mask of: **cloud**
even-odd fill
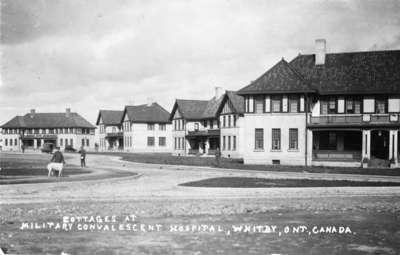
[[[94,122],[98,109],[121,109],[130,102],[145,103],[147,97],[152,97],[170,111],[175,98],[193,98],[206,99],[212,97],[214,85],[231,90],[239,89],[255,79],[283,57],[289,61],[299,53],[313,53],[315,38],[327,38],[328,50],[332,52],[348,51],[400,49],[400,34],[399,1],[339,1],[279,1],[206,0],[138,1],[74,0],[69,1],[55,0],[4,0],[1,9],[1,52],[0,123],[18,114],[23,114],[33,107],[40,111],[62,111],[68,106]]]

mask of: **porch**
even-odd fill
[[[360,162],[362,157],[362,131],[312,131],[313,138],[312,157],[312,161],[344,161],[348,162],[351,161]]]
[[[400,137],[398,129],[380,128],[363,129],[347,128],[331,128],[325,129],[309,130],[311,148],[309,152],[309,165],[344,166],[383,167],[395,167],[399,166]]]
[[[123,144],[123,133],[121,132],[114,132],[110,133],[107,133],[105,139],[107,144],[107,148],[106,149],[110,151],[119,151],[124,149]]]
[[[186,138],[188,146],[188,154],[191,155],[207,155],[214,156],[216,152],[217,148],[219,148],[219,130],[208,130],[206,131],[195,131],[189,132]]]

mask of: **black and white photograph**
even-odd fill
[[[58,0],[0,0],[0,254],[87,255],[167,255],[248,255],[301,255],[315,254],[400,255],[400,0]]]

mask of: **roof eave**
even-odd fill
[[[246,95],[263,94],[304,94],[317,93],[317,91],[315,90],[300,90],[282,91],[271,91],[265,90],[257,91],[251,90],[249,91],[238,91],[237,94],[240,95]]]

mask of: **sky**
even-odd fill
[[[238,90],[257,78],[282,58],[289,61],[299,54],[310,54],[314,52],[315,39],[325,38],[327,42],[327,52],[333,52],[400,49],[400,0],[315,1],[273,0],[113,0],[1,0],[0,59],[0,125],[17,115],[23,115],[33,109],[37,112],[62,112],[69,108],[94,123],[100,109],[123,110],[125,105],[142,104],[150,100],[157,102],[171,112],[175,99],[209,99],[214,96],[214,88],[218,86],[228,90]]]

